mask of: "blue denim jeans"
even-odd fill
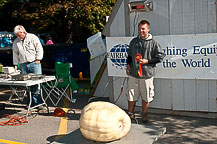
[[[42,72],[41,63],[37,64],[34,62],[30,62],[26,63],[22,63],[20,66],[22,75],[23,74],[33,73],[36,74],[42,74]],[[31,91],[32,97],[32,102],[31,106],[34,106],[42,103],[41,95],[40,84],[36,85],[33,86],[29,87],[28,86],[28,91]],[[27,93],[27,102],[29,105],[29,93]]]

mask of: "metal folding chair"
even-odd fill
[[[56,80],[52,82],[46,84],[46,86],[44,86],[44,89],[47,95],[47,96],[45,99],[45,101],[49,98],[54,105],[55,106],[57,106],[61,99],[66,98],[71,102],[74,103],[76,102],[76,99],[73,99],[73,95],[74,91],[78,90],[78,86],[76,82],[73,78],[71,74],[70,73],[70,66],[71,64],[69,62],[65,63],[60,62],[56,62],[55,65],[56,75]]]

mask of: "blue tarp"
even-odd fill
[[[90,75],[90,68],[89,64],[90,54],[87,48],[87,47],[86,43],[77,43],[73,44],[59,44],[47,45],[43,45],[44,51],[44,56],[41,62],[42,64],[42,68],[43,74],[47,74],[47,75],[51,74],[55,74],[55,62],[68,62],[72,63],[73,67],[70,69],[71,73],[74,78],[78,78],[79,76],[79,72],[82,72],[84,77],[89,77]],[[13,66],[12,50],[11,48],[7,49],[3,48],[1,49],[0,50],[0,63],[2,63],[4,67],[5,66]]]
[[[15,36],[13,32],[8,32],[4,31],[6,32],[0,32],[0,48],[11,47],[14,39],[15,39]]]
[[[72,63],[73,67],[71,69],[71,73],[73,77],[78,78],[79,76],[79,72],[82,72],[84,77],[89,77],[90,73],[90,68],[89,64],[90,54],[87,48],[87,47],[86,43],[77,43],[75,44],[62,44],[48,45],[44,46],[45,56],[44,54],[43,62],[49,64],[49,67],[54,68],[54,63],[57,62],[68,62]]]

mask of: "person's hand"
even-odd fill
[[[127,65],[126,74],[129,75],[130,75],[131,69],[129,65]]]
[[[15,72],[18,71],[18,66],[16,64],[14,67]]]
[[[144,64],[148,64],[148,60],[146,59],[139,59],[139,63]]]
[[[38,64],[40,63],[40,60],[35,60],[35,63]]]

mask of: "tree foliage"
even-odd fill
[[[2,31],[4,27],[7,31],[10,27],[10,31],[12,31],[14,26],[18,24],[22,24],[26,27],[28,31],[35,33],[49,33],[55,36],[56,42],[65,42],[69,43],[76,42],[82,42],[86,41],[86,38],[102,30],[105,24],[106,20],[106,16],[110,15],[113,5],[114,7],[115,0],[0,0],[0,16],[5,20],[4,24],[8,23],[7,26],[0,23],[0,28]]]

